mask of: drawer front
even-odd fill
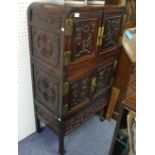
[[[86,12],[82,11],[84,12],[75,12],[71,13],[65,21],[66,22],[65,31],[65,41],[64,60],[64,66],[71,65],[72,63],[76,63],[84,59],[87,59],[91,57],[95,57],[97,50],[96,41],[97,43],[97,38],[98,28],[101,22],[102,17],[100,14],[100,16],[96,13],[90,12]]]
[[[105,104],[104,100],[100,100],[98,101],[94,104],[92,104],[88,107],[84,109],[78,114],[77,114],[69,119],[65,124],[65,131],[68,132],[72,130],[73,128],[77,127],[82,123],[88,119],[90,117],[96,112],[100,111],[100,110],[104,109],[105,105]]]
[[[90,70],[79,73],[75,73],[75,75],[73,76],[66,77],[66,82],[64,82],[64,88],[63,104],[64,108],[63,113],[65,116],[67,112],[72,110],[72,108],[76,109],[75,108],[80,106],[81,105],[89,104],[91,102],[92,104],[92,102],[101,98],[104,98],[105,101],[108,101],[113,80],[114,66],[115,62],[111,62],[111,63],[105,65],[101,65],[97,67],[90,69]]]

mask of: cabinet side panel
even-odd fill
[[[59,92],[61,88],[60,85],[60,81],[48,71],[37,65],[33,65],[34,77],[34,97],[39,103],[45,107],[55,115],[58,116],[60,116],[60,107],[59,96]]]

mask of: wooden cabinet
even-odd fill
[[[33,3],[29,8],[28,13],[29,37],[31,62],[32,76],[36,123],[37,131],[40,131],[40,121],[43,121],[50,128],[59,135],[59,150],[60,154],[64,153],[63,143],[64,135],[79,125],[95,113],[103,110],[108,103],[111,92],[111,88],[113,84],[115,71],[119,53],[119,47],[118,43],[124,9],[123,7],[112,6],[98,7],[91,5],[77,6],[77,7],[70,5],[59,5],[48,3]]]

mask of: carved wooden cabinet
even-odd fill
[[[119,48],[118,43],[124,9],[123,7],[109,6],[101,7],[103,6],[91,6],[87,5],[81,6],[64,5],[48,3],[32,3],[28,10],[29,39],[30,45],[30,51],[32,75],[33,91],[37,131],[40,132],[40,121],[43,121],[50,128],[59,135],[59,150],[60,154],[64,154],[63,141],[65,133],[66,134],[74,128],[78,126],[92,115],[103,110],[108,103],[112,85],[114,80],[114,75],[119,53]]]

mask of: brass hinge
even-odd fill
[[[99,44],[101,47],[102,43],[104,34],[104,25],[103,27],[102,25],[101,30],[100,42]]]
[[[96,77],[93,77],[91,80],[91,92],[94,92],[96,87]]]
[[[64,52],[64,57],[63,62],[64,66],[68,66],[71,62],[71,51],[66,51],[68,52]]]
[[[101,25],[98,29],[98,33],[97,40],[97,46],[99,46],[100,40],[101,29]]]
[[[65,30],[65,35],[67,36],[71,36],[73,32],[73,19],[69,18],[67,20],[66,18],[65,25],[66,23]]]
[[[101,46],[102,44],[104,33],[104,26],[101,27],[101,25],[98,30],[97,42],[97,46]]]
[[[118,45],[121,46],[122,42],[122,38],[124,37],[119,37]]]
[[[113,64],[113,70],[115,70],[117,66],[118,62],[118,60],[115,60]]]
[[[63,116],[66,115],[67,111],[68,113],[68,104],[67,104],[63,106],[63,111],[62,114],[63,112]]]
[[[63,95],[68,95],[69,93],[69,82],[65,82],[64,84],[63,82]]]

